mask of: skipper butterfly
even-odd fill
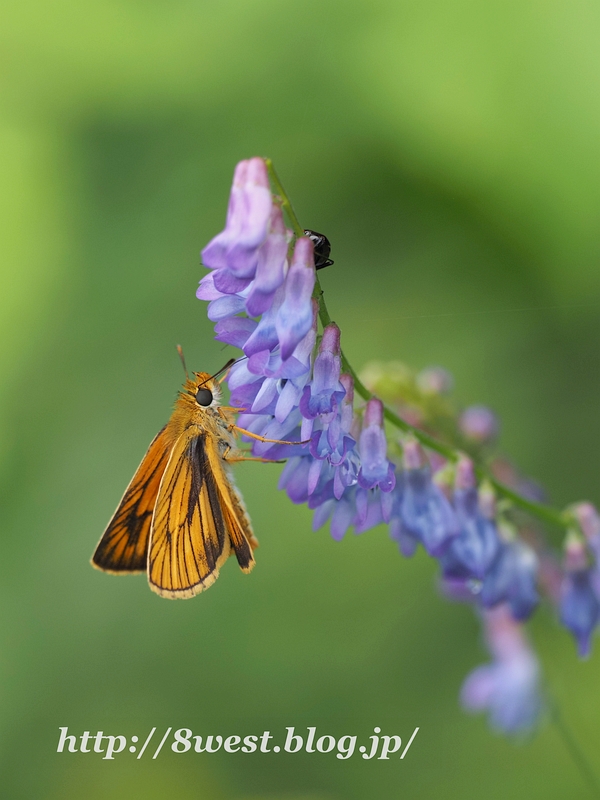
[[[266,439],[236,426],[232,414],[239,409],[220,406],[221,390],[216,377],[234,364],[233,360],[216,374],[194,373],[194,380],[188,378],[178,396],[171,418],[153,440],[106,529],[92,557],[92,566],[113,574],[147,572],[150,589],[165,598],[191,598],[213,584],[223,563],[234,553],[242,572],[250,572],[255,564],[253,550],[258,546],[245,505],[230,473],[229,464],[236,461],[265,459],[248,458],[236,448],[234,430],[262,441],[286,444],[300,444]]]

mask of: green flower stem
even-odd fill
[[[486,467],[479,465],[475,469],[479,479],[487,479],[499,495],[511,501],[513,505],[546,523],[563,530],[573,527],[574,521],[570,514],[559,511],[547,505],[527,499],[493,477]],[[439,441],[425,432],[409,424],[390,409],[384,405],[384,417],[394,426],[405,433],[410,434],[425,447],[436,452],[452,462],[456,462],[461,454],[453,448]],[[288,217],[296,236],[303,236],[304,232],[287,194],[274,168],[271,159],[266,157],[265,161],[272,184]],[[357,374],[342,351],[341,355],[343,371],[349,374],[353,378],[355,390],[363,399],[368,400],[375,396],[360,380]],[[317,275],[313,295],[318,302],[320,323],[325,327],[332,322],[324,298],[324,294]]]
[[[304,235],[304,230],[300,225],[298,218],[293,208],[290,200],[275,170],[271,158],[264,158],[268,173],[276,194],[280,198],[282,207],[285,210],[294,230],[294,234],[298,237]]]

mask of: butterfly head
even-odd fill
[[[193,373],[193,378],[186,380],[183,390],[181,394],[196,407],[205,409],[218,405],[221,397],[221,389],[218,380],[213,376],[208,373]]]
[[[221,393],[220,385],[228,373],[231,366],[236,362],[232,358],[225,366],[216,373],[212,374],[203,372],[193,373],[193,379],[187,378],[182,392],[180,392],[180,397],[185,400],[185,405],[193,405],[197,409],[206,409],[220,405]],[[218,376],[225,374],[221,380],[217,380]]]

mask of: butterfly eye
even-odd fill
[[[212,403],[213,399],[213,394],[209,389],[201,387],[197,390],[196,397],[196,402],[201,406],[207,407]]]

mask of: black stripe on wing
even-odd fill
[[[202,525],[202,537],[208,565],[212,572],[215,567],[217,561],[223,550],[226,533],[216,482],[205,448],[205,436],[198,436],[190,441],[188,448],[188,453],[192,467],[192,491],[190,492],[187,515],[188,526],[190,525],[197,506],[200,504],[200,496],[203,483],[206,489],[215,530],[217,534],[217,543],[208,534],[208,529],[207,525]],[[202,520],[202,509],[198,511]]]

